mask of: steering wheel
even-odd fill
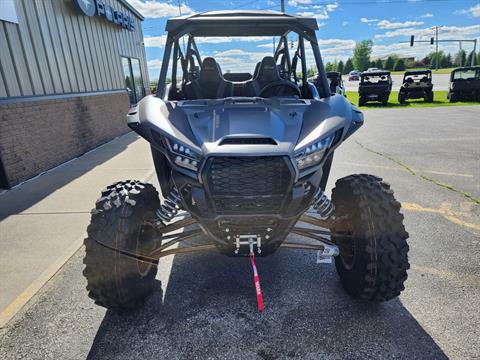
[[[258,97],[262,97],[262,96],[266,91],[271,89],[274,88],[281,87],[285,88],[285,90],[289,91],[294,95],[298,95],[301,99],[302,95],[300,89],[293,83],[292,83],[288,81],[280,80],[282,81],[276,81],[266,85],[266,86],[261,89],[258,95]],[[284,91],[282,91],[282,95],[284,95]]]

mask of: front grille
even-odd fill
[[[284,198],[288,191],[293,175],[287,164],[288,158],[278,156],[274,157],[213,157],[207,168],[207,181],[211,196],[217,213],[256,213],[275,212],[280,210]]]

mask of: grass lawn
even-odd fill
[[[407,100],[406,104],[401,105],[398,101],[398,91],[392,91],[390,95],[388,105],[384,106],[378,102],[370,102],[361,107],[364,108],[401,108],[424,107],[453,106],[470,105],[480,105],[480,102],[463,102],[449,103],[447,96],[447,91],[434,91],[434,102],[430,103],[424,101],[423,99]],[[358,92],[351,91],[347,91],[346,94],[349,101],[358,106]]]
[[[453,69],[456,69],[454,68],[445,68],[444,69],[434,70],[432,69],[431,68],[433,76],[435,74],[450,74]],[[405,71],[391,71],[391,74],[394,75],[403,75]],[[428,70],[426,69],[407,69],[407,71],[410,70]]]

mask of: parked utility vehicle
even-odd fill
[[[472,67],[465,67],[454,69],[451,73],[449,90],[447,96],[450,102],[465,101],[480,101],[480,66],[476,66]]]
[[[359,106],[363,106],[370,101],[376,101],[380,102],[385,106],[388,102],[389,96],[391,92],[392,86],[392,81],[391,76],[389,71],[366,71],[361,74],[359,88],[358,92],[359,94]]]
[[[264,256],[283,248],[317,250],[321,261],[334,260],[344,289],[354,298],[369,301],[384,301],[397,297],[403,289],[409,267],[407,237],[400,208],[389,185],[377,176],[364,174],[351,175],[337,180],[330,201],[325,192],[335,150],[364,123],[362,112],[340,95],[331,95],[316,38],[317,22],[314,18],[297,17],[275,12],[222,12],[218,11],[175,18],[166,22],[167,35],[157,93],[146,97],[127,114],[128,125],[150,143],[163,201],[153,185],[135,180],[121,181],[106,187],[93,210],[86,244],[85,271],[89,295],[98,304],[115,310],[138,307],[153,290],[159,257],[177,253],[212,250],[234,257]],[[271,44],[273,36],[278,41],[274,55],[262,58],[250,80],[233,83],[226,80],[215,57],[202,57],[198,46],[215,37],[259,40]],[[321,85],[317,89],[305,76],[312,65],[318,70]],[[204,237],[206,243],[171,249],[172,245],[185,240]],[[286,239],[289,233],[298,235],[294,242]],[[244,60],[239,71],[244,72]]]
[[[425,102],[433,102],[434,98],[432,78],[431,70],[412,70],[404,72],[404,75],[402,85],[400,88],[398,96],[398,103],[403,104],[409,99],[416,99],[423,98]]]
[[[342,74],[339,72],[327,72],[326,74],[330,89],[332,95],[333,94],[339,94],[343,96],[345,96],[345,89],[342,78]]]

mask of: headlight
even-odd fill
[[[176,140],[167,139],[168,146],[172,161],[177,165],[194,171],[198,171],[198,167],[201,160],[202,156],[190,148],[180,143],[175,141]]]
[[[332,134],[318,141],[307,146],[298,152],[295,157],[298,169],[301,170],[308,167],[319,164],[322,160],[325,154],[331,145],[334,138],[334,134]]]

